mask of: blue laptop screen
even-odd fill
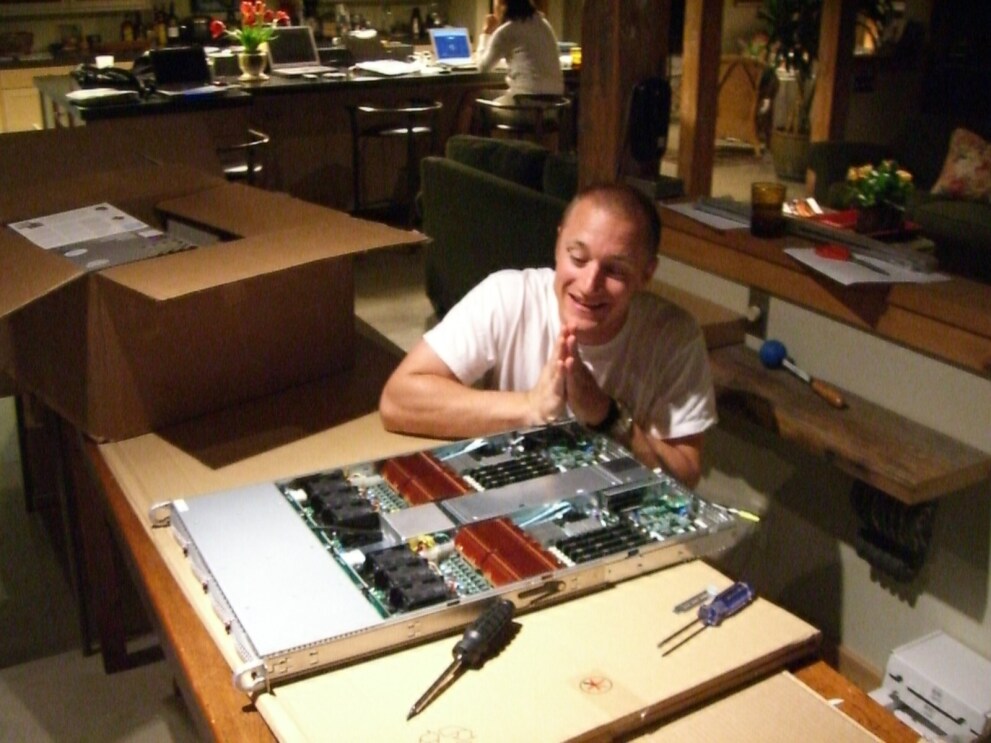
[[[471,54],[469,40],[464,30],[440,31],[434,30],[432,34],[434,38],[435,48],[438,60],[461,59],[470,58]]]

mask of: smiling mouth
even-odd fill
[[[607,306],[605,302],[601,301],[588,301],[574,295],[569,295],[572,302],[577,308],[586,312],[600,312]]]

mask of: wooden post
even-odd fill
[[[645,174],[629,155],[626,141],[627,121],[631,92],[638,82],[651,76],[666,75],[667,42],[671,0],[585,0],[582,19],[582,65],[579,102],[578,149],[580,187],[599,181],[612,181],[624,174]],[[655,177],[659,172],[659,161],[642,167]]]
[[[719,63],[721,51],[723,0],[686,0],[683,59],[681,88],[678,175],[683,181],[686,195],[692,198],[711,194],[717,106]]]
[[[850,96],[857,10],[857,0],[825,0],[822,11],[816,90],[810,115],[811,141],[844,139]],[[806,177],[808,192],[813,192],[815,186],[811,170]]]

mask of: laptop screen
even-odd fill
[[[429,29],[435,59],[439,62],[454,60],[468,60],[472,57],[470,40],[467,28],[444,27]]]
[[[268,44],[270,62],[273,69],[290,65],[312,65],[319,64],[319,55],[313,35],[312,29],[308,26],[289,26],[277,28],[275,34]]]
[[[188,47],[170,47],[150,50],[149,55],[156,83],[159,87],[173,85],[206,84],[210,82],[211,78],[210,70],[205,53],[202,47],[196,46]]]

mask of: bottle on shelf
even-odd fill
[[[381,21],[381,27],[380,31],[383,38],[390,39],[393,33],[394,21],[393,13],[390,5],[385,5],[384,8]]]
[[[423,32],[423,24],[419,7],[415,6],[412,10],[410,20],[410,31],[411,39],[414,43],[421,39]]]
[[[155,30],[156,42],[159,47],[166,47],[168,40],[166,18],[164,10],[162,6],[156,6],[155,11]]]
[[[120,35],[121,41],[129,42],[134,40],[134,26],[129,15],[126,15],[122,21],[120,27]]]
[[[178,44],[180,40],[180,27],[178,18],[175,12],[175,6],[174,2],[170,2],[166,25],[167,33],[167,45],[173,45]]]

